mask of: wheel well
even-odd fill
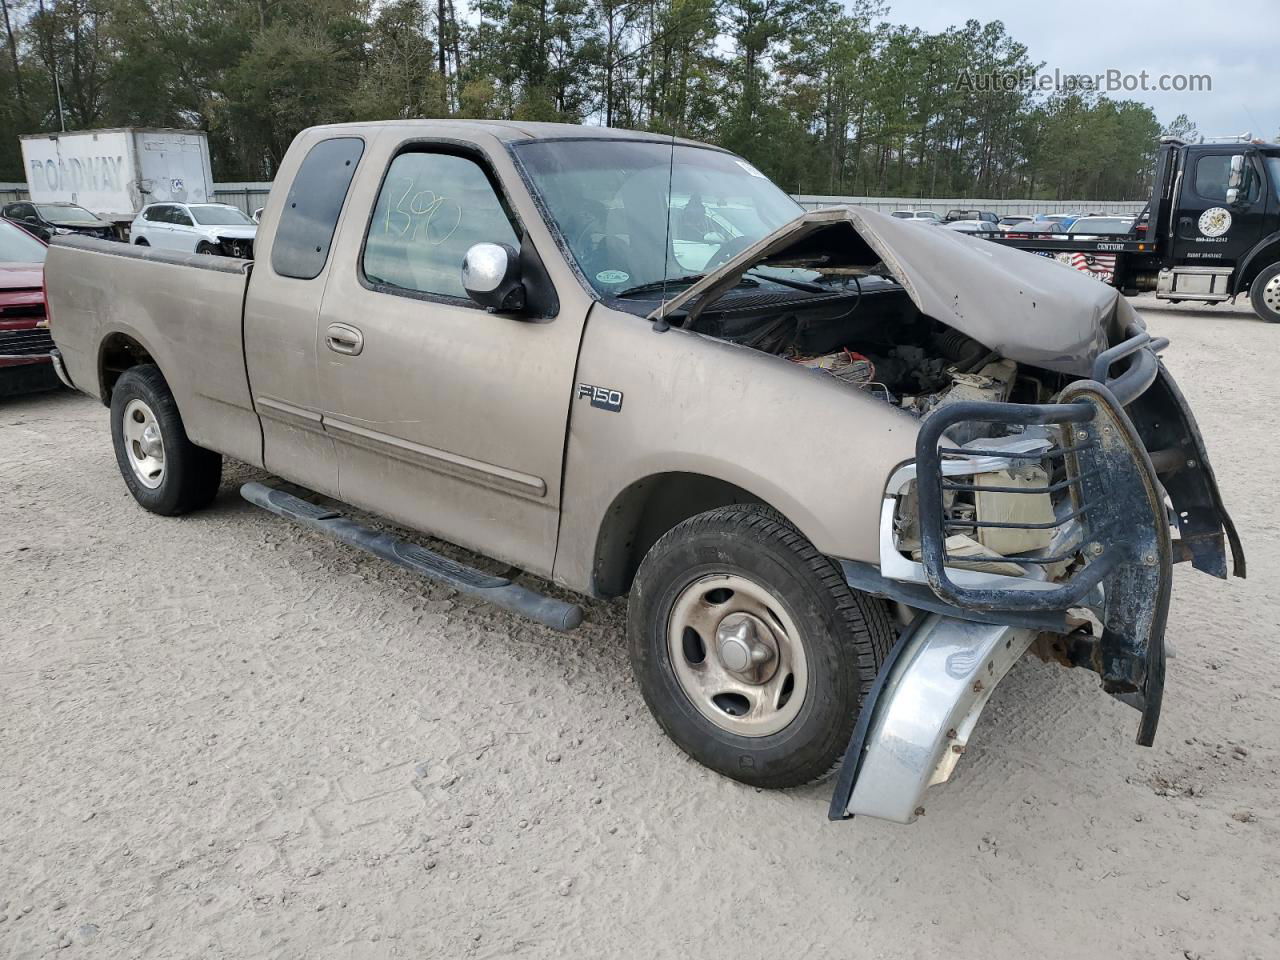
[[[104,340],[100,348],[99,361],[99,373],[100,395],[104,404],[109,404],[114,387],[122,374],[129,368],[143,364],[154,364],[154,360],[146,349],[134,339],[123,333],[112,333]]]
[[[606,513],[597,540],[593,570],[594,589],[602,597],[620,596],[628,592],[642,560],[661,536],[684,520],[709,510],[733,504],[765,502],[742,488],[717,478],[691,473],[666,473],[647,477],[633,483],[617,496]]]
[[[1249,254],[1239,274],[1236,290],[1241,293],[1249,293],[1252,284],[1259,274],[1280,261],[1280,241],[1275,241]]]

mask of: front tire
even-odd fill
[[[637,574],[629,603],[628,628],[632,666],[649,708],[668,736],[693,759],[728,777],[755,786],[774,788],[795,786],[821,779],[835,768],[847,746],[861,704],[895,636],[884,602],[850,590],[838,568],[774,510],[754,504],[716,509],[684,521],[662,537],[647,554]]]
[[[1263,270],[1254,280],[1250,288],[1250,302],[1257,316],[1266,322],[1280,323],[1280,262]]]
[[[202,255],[219,255],[218,249],[208,242],[202,241],[197,246],[196,253]]]
[[[222,456],[194,444],[189,440],[174,398],[158,368],[148,364],[130,368],[117,381],[111,396],[111,429],[117,462],[127,487],[140,505],[151,512],[168,516],[177,516],[208,505],[217,494],[221,478]]]

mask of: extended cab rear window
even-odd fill
[[[271,268],[281,276],[307,280],[316,278],[324,268],[342,207],[364,147],[363,139],[344,137],[322,141],[311,148],[294,177],[279,220],[272,248]]]

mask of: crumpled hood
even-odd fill
[[[881,263],[922,313],[960,331],[1010,359],[1070,375],[1089,376],[1094,357],[1123,338],[1131,325],[1146,329],[1129,303],[1115,289],[1054,260],[945,229],[921,229],[920,225],[858,207],[832,207],[808,212],[766,236],[656,310],[653,319],[691,303],[690,319],[724,292],[736,286],[745,271],[755,266],[797,266],[843,274],[865,272]]]

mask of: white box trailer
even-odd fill
[[[127,224],[147,203],[163,201],[202,203],[213,199],[213,187],[207,137],[201,130],[117,128],[111,129],[25,135],[20,138],[22,155],[31,199],[36,202],[73,202],[108,220]]]

